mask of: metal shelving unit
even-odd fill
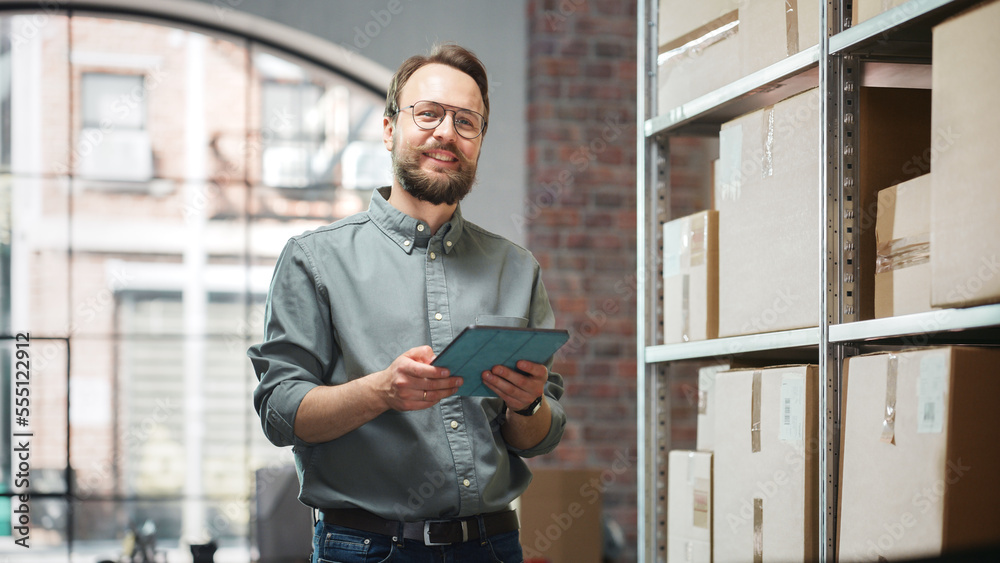
[[[664,376],[670,362],[743,358],[804,358],[819,365],[827,385],[819,385],[821,412],[819,431],[827,446],[820,452],[819,490],[821,511],[817,533],[820,541],[819,561],[835,561],[839,457],[840,395],[843,361],[852,355],[881,349],[946,344],[1000,343],[1000,304],[961,309],[948,309],[888,319],[859,320],[860,291],[853,259],[859,244],[857,201],[857,110],[861,86],[930,87],[931,26],[975,4],[976,0],[913,0],[852,27],[850,13],[851,0],[820,0],[820,44],[676,108],[657,108],[658,0],[638,0],[638,25],[637,176],[637,239],[641,245],[637,258],[637,307],[639,514],[639,560],[651,563],[664,560],[666,514],[661,514],[666,486],[666,458],[671,447],[669,405]],[[816,283],[821,284],[818,328],[813,328],[668,345],[659,345],[661,320],[658,297],[661,283],[660,225],[670,219],[669,136],[717,135],[722,123],[818,85],[821,95],[820,183],[819,252],[826,259],[821,261]]]

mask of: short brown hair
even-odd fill
[[[453,44],[435,45],[429,56],[419,55],[412,56],[402,63],[391,79],[386,99],[386,104],[384,116],[392,119],[399,113],[399,95],[406,83],[415,71],[424,66],[436,63],[452,67],[470,76],[477,84],[481,93],[486,121],[483,131],[484,135],[489,122],[489,98],[487,73],[484,65],[474,53],[460,46]]]

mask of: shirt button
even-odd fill
[[[404,246],[409,246],[411,243],[411,241],[407,240],[406,239],[403,243]]]
[[[446,245],[449,247],[453,246],[452,245],[452,241],[446,241]]]
[[[434,318],[439,321],[443,319],[443,315],[440,313],[436,313]]]
[[[457,422],[458,421],[451,421],[450,425],[452,429],[457,429],[459,425]]]
[[[468,479],[464,479],[463,481],[463,485],[466,487],[468,487],[471,485],[471,481]]]
[[[435,260],[436,258],[436,253],[432,252],[430,252],[429,256],[431,260]]]
[[[418,224],[417,227],[416,227],[419,232],[423,232],[425,229],[424,225],[422,224]]]

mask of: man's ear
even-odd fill
[[[392,151],[394,142],[393,138],[394,128],[394,122],[388,117],[383,117],[383,143],[387,150]]]

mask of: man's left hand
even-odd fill
[[[493,367],[491,371],[483,372],[482,377],[487,387],[494,391],[507,405],[508,409],[515,411],[522,410],[528,407],[534,400],[543,395],[545,385],[548,378],[548,370],[544,365],[528,361],[522,360],[517,362],[515,370],[499,365]]]

